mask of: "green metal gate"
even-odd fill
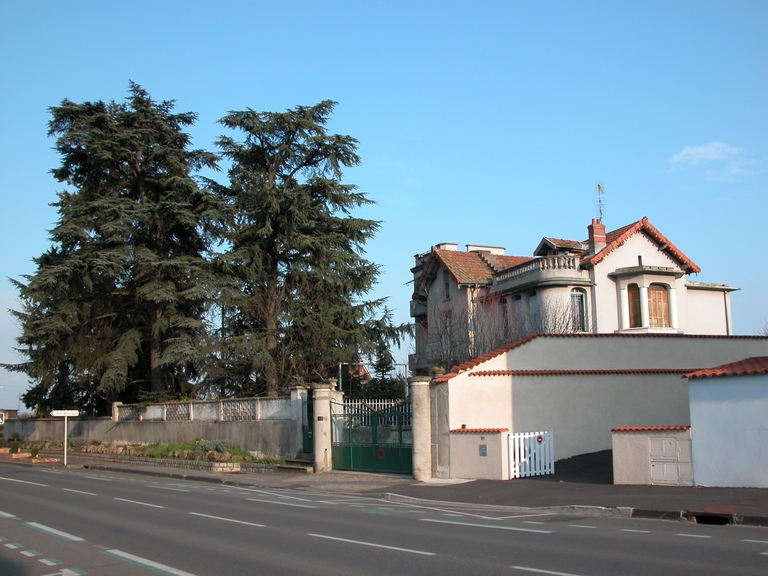
[[[413,470],[412,465],[412,447],[411,404],[407,401],[376,410],[363,401],[340,403],[331,402],[332,424],[332,465],[333,469],[411,474]]]
[[[313,422],[314,418],[313,413],[313,400],[305,395],[302,401],[302,451],[306,454],[311,454],[314,452],[313,437]]]

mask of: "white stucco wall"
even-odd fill
[[[744,375],[738,376],[693,379],[688,382],[690,402],[694,480],[695,484],[701,486],[742,487],[755,487],[768,488],[768,375]]]
[[[689,288],[687,289],[688,311],[688,324],[686,334],[727,334],[726,302],[730,297],[727,292]]]
[[[689,421],[689,412],[686,381],[677,374],[609,374],[605,375],[531,376],[514,375],[513,433],[542,430],[554,432],[555,460],[612,448],[611,429],[620,426],[653,426],[686,425]]]
[[[691,434],[689,430],[641,431],[612,431],[613,473],[614,484],[621,485],[649,485],[654,484],[652,476],[652,441],[670,439],[674,440],[678,447],[676,458],[668,463],[683,468],[683,474],[678,474],[678,481],[673,483],[663,482],[658,484],[686,485],[691,486],[690,442]]]
[[[608,335],[591,335],[541,336],[504,354],[506,362],[505,369],[515,370],[610,369],[664,368],[691,369],[708,368],[740,360],[747,357],[768,355],[768,337],[725,337],[612,334]],[[484,363],[478,370],[487,370]]]
[[[594,277],[596,296],[596,313],[598,331],[602,333],[612,332],[621,328],[620,317],[619,285],[638,281],[636,279],[624,277],[618,280],[607,275],[617,269],[639,266],[638,256],[642,258],[642,265],[680,269],[678,263],[664,252],[660,251],[654,242],[641,232],[630,237],[625,243],[609,254],[594,267]],[[685,295],[685,277],[676,280],[673,276],[655,276],[652,281],[665,283],[675,288],[678,305],[678,324],[683,330],[687,322]]]
[[[513,391],[509,376],[502,376],[474,377],[466,373],[459,375],[448,382],[450,398],[449,413],[449,429],[459,429],[463,424],[467,428],[513,428],[512,407],[512,399]],[[501,357],[490,361],[484,365],[484,369],[491,370],[504,369]]]
[[[509,480],[509,463],[508,432],[486,432],[482,433],[468,432],[451,432],[450,456],[451,460],[450,474],[452,478],[467,478],[501,480]],[[486,456],[480,456],[480,445],[485,446]]]

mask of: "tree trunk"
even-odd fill
[[[161,339],[156,327],[162,315],[162,311],[156,306],[154,314],[154,318],[151,323],[150,348],[150,367],[151,389],[151,393],[159,393],[163,391],[163,387],[162,370],[160,366],[161,344]]]

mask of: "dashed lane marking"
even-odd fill
[[[105,554],[122,559],[132,564],[153,569],[160,572],[174,576],[194,576],[193,574],[147,559],[125,552],[115,549],[111,549],[103,552]]]
[[[26,484],[44,487],[49,487],[47,486],[49,485],[40,483],[10,478],[2,477],[0,477],[0,480],[4,480],[6,481]]]
[[[496,529],[514,531],[546,534],[553,533],[553,530],[548,530],[507,526],[472,523],[433,519],[423,518],[419,520],[421,521],[462,526]]]
[[[619,530],[625,532],[636,533],[640,533],[647,534],[652,533],[652,531],[646,530],[625,529],[624,529]]]
[[[411,549],[397,547],[374,543],[354,540],[310,533],[307,535],[309,536],[354,544],[391,550],[416,554],[432,556],[436,555],[435,553]]]
[[[681,537],[697,538],[708,539],[712,537],[708,535],[706,535],[705,535],[680,533],[675,535]]]
[[[296,507],[309,508],[318,508],[315,506],[307,505],[294,503],[290,502],[280,502],[250,498],[247,500],[252,501],[280,505]]]
[[[539,569],[527,567],[517,566],[511,566],[512,569],[531,572],[556,576],[580,576],[575,574],[562,572]]]
[[[573,524],[575,525],[569,525],[569,527],[587,529],[596,529],[596,526],[584,525],[577,525]]]
[[[202,517],[224,521],[241,524],[248,525],[256,527],[266,527],[265,525],[244,521],[215,516],[193,512],[189,512],[189,514],[197,516]]]
[[[29,522],[24,525],[49,534],[53,535],[62,539],[73,542],[77,542],[84,541],[84,539],[80,537],[34,522]]]
[[[95,493],[72,489],[62,488],[62,490],[86,495],[97,496],[97,494]]]
[[[164,509],[165,508],[164,506],[147,503],[138,501],[131,500],[120,498],[113,498],[116,500],[125,502],[130,503],[132,503],[149,507]]]
[[[152,488],[163,489],[167,490],[185,492],[189,492],[190,490],[180,488],[166,487],[167,486],[151,485],[151,484],[146,487]]]

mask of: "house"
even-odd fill
[[[768,488],[768,355],[762,355],[686,374],[689,394],[692,443],[693,481],[697,486]]]
[[[414,428],[414,446],[422,446],[430,453],[431,465],[428,475],[440,478],[458,477],[451,460],[455,441],[462,441],[457,432],[479,430],[507,430],[510,434],[543,431],[553,431],[555,459],[612,449],[612,429],[619,427],[658,427],[694,424],[694,446],[696,437],[693,400],[689,406],[688,384],[682,375],[694,373],[696,368],[724,364],[746,356],[768,356],[768,336],[729,336],[620,331],[612,334],[573,333],[529,336],[453,368],[450,372],[435,376],[429,384],[429,402],[421,402],[419,417],[430,420],[429,438],[417,438],[421,433]],[[768,409],[768,393],[764,387],[762,411]],[[741,417],[732,416],[735,426]],[[414,402],[414,420],[417,416],[417,406]]]
[[[410,311],[415,323],[415,353],[409,357],[410,368],[415,375],[426,375],[433,366],[448,368],[531,334],[541,333],[640,334],[732,335],[730,292],[738,289],[727,285],[693,281],[689,276],[700,272],[700,268],[645,218],[609,232],[600,219],[593,219],[588,228],[588,238],[583,241],[544,237],[530,256],[510,256],[503,247],[467,245],[466,251],[460,251],[457,244],[440,243],[426,253],[416,255],[413,269],[414,287]]]

